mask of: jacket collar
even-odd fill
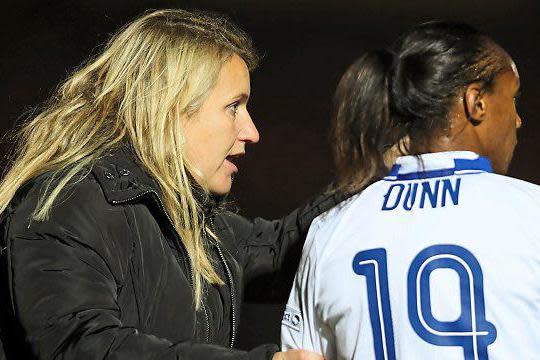
[[[138,164],[134,156],[126,149],[119,149],[105,155],[97,160],[92,169],[93,173],[101,187],[107,200],[112,203],[117,203],[130,201],[142,196],[147,193],[152,192],[159,193],[159,187],[155,181],[144,171],[142,166]]]
[[[119,203],[128,202],[139,198],[148,193],[155,193],[156,196],[161,197],[161,192],[158,184],[152,177],[145,172],[143,166],[139,164],[134,155],[127,148],[121,148],[105,155],[99,159],[92,168],[92,172],[100,185],[108,202],[113,203]],[[196,185],[193,188],[194,194],[202,209],[206,217],[212,217],[230,206],[227,202],[227,197],[207,196],[201,188]]]

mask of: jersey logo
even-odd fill
[[[283,316],[282,323],[284,325],[292,329],[293,330],[300,332],[302,327],[302,316],[301,312],[287,305]]]

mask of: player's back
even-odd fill
[[[387,178],[372,185],[345,205],[318,218],[312,225],[300,267],[284,318],[282,336],[285,348],[298,347],[319,351],[331,359],[535,359],[540,353],[540,343],[537,339],[540,329],[540,187],[518,180],[490,173],[489,161],[470,152],[423,154],[421,163],[416,157],[404,157]],[[289,319],[297,315],[296,326]]]

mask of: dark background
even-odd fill
[[[332,180],[333,171],[327,135],[332,95],[340,76],[354,59],[367,50],[386,46],[411,25],[433,19],[461,20],[469,23],[488,33],[514,57],[521,75],[522,87],[521,114],[523,125],[510,175],[536,183],[540,183],[540,126],[535,116],[539,109],[540,86],[537,80],[540,74],[539,26],[540,16],[539,0],[460,0],[448,1],[366,0],[258,1],[226,0],[180,1],[63,1],[22,1],[3,3],[2,14],[0,85],[1,98],[0,131],[3,139],[0,150],[3,159],[10,146],[9,131],[35,107],[45,101],[62,79],[100,46],[118,28],[147,9],[172,8],[211,10],[226,14],[252,36],[255,44],[264,57],[259,68],[252,76],[251,114],[261,134],[260,143],[248,149],[232,191],[242,212],[247,217],[259,216],[273,218],[284,214],[324,188]],[[279,327],[282,305],[260,304],[245,304],[239,342],[239,347],[248,348],[264,342],[279,342]]]

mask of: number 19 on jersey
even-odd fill
[[[407,302],[409,320],[417,335],[429,343],[440,346],[461,346],[463,350],[465,360],[488,360],[487,347],[496,340],[496,327],[485,319],[483,280],[482,270],[478,261],[467,249],[456,245],[435,245],[422,250],[414,259],[409,268],[407,280]],[[355,256],[352,265],[355,273],[366,277],[368,305],[373,335],[376,360],[396,360],[394,337],[388,283],[388,275],[386,249],[380,248],[358,252]],[[448,269],[455,271],[459,278],[461,314],[456,321],[439,321],[433,315],[431,307],[430,274],[437,269]]]

